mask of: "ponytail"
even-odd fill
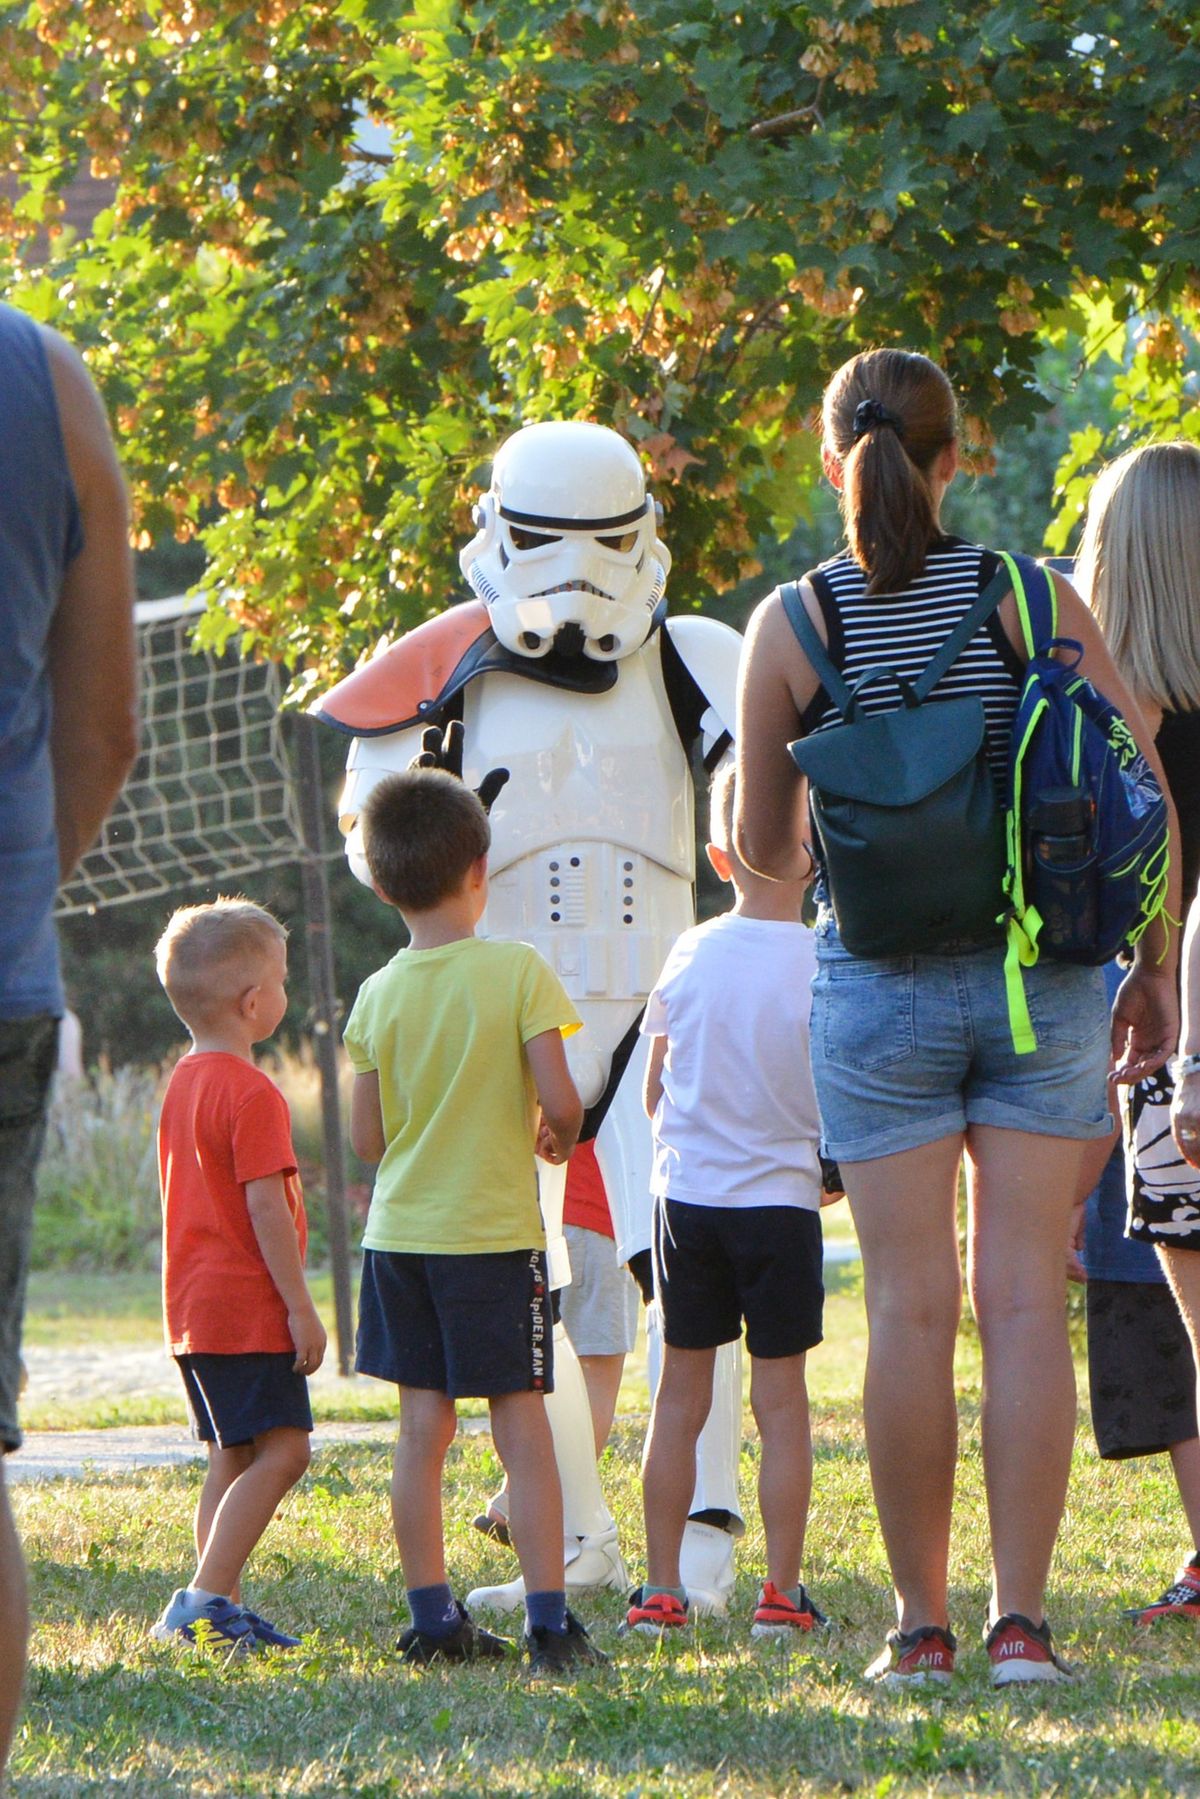
[[[955,401],[946,375],[924,356],[899,350],[864,352],[843,366],[831,380],[824,401],[825,444],[842,466],[841,510],[850,552],[866,574],[869,595],[904,591],[919,574],[940,529],[938,511],[928,477],[937,454],[956,439]]]

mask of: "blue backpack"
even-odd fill
[[[1165,906],[1169,860],[1167,808],[1161,788],[1121,713],[1077,671],[1083,645],[1057,635],[1057,592],[1047,571],[1026,557],[1003,555],[1019,610],[1028,659],[1011,737],[1005,817],[1008,865],[1005,888],[1009,904],[1005,974],[1013,1042],[1017,1054],[1032,1051],[1037,1044],[1020,973],[1042,955],[1087,966],[1101,966],[1132,947]],[[1051,653],[1057,649],[1075,653],[1061,660]]]

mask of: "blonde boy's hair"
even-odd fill
[[[265,909],[241,897],[220,897],[211,903],[180,908],[172,915],[155,948],[156,971],[176,1012],[185,1024],[203,1023],[216,1017],[261,976],[264,952],[287,941],[287,929]]]
[[[727,854],[734,853],[733,826],[736,794],[735,790],[736,772],[735,764],[731,761],[718,768],[712,778],[709,791],[709,838],[712,843]]]
[[[1167,710],[1200,708],[1200,447],[1182,440],[1144,445],[1128,452],[1103,469],[1093,486],[1076,572],[1079,590],[1095,614],[1118,669],[1139,698],[1153,701]]]

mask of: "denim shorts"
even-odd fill
[[[21,1339],[35,1195],[35,1171],[44,1136],[47,1097],[57,1055],[57,1020],[47,1014],[25,1020],[0,1022],[0,1451],[18,1448],[21,1438],[17,1417]]]
[[[937,953],[868,959],[854,957],[843,948],[829,913],[818,919],[811,1021],[812,1063],[826,1155],[847,1163],[870,1160],[930,1143],[978,1124],[1081,1140],[1101,1136],[1111,1129],[1106,1085],[1110,1059],[1109,1009],[1103,968],[1084,968],[1044,958],[1024,972],[1025,992],[1039,1047],[1021,1056],[1012,1049],[1001,944],[951,946]]]

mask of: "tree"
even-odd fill
[[[667,511],[675,604],[694,604],[745,575],[759,541],[785,538],[812,489],[817,457],[805,425],[828,370],[861,346],[893,342],[928,351],[949,367],[962,399],[967,445],[984,465],[998,432],[1029,423],[1048,402],[1036,379],[1044,338],[1083,321],[1079,306],[1148,311],[1161,330],[1200,281],[1200,32],[1190,0],[1082,6],[1059,0],[815,0],[309,0],[30,0],[0,8],[0,46],[13,98],[0,125],[0,153],[20,179],[1,216],[12,296],[81,340],[119,420],[145,535],[202,533],[225,611],[208,619],[210,639],[235,632],[321,677],[339,660],[446,604],[482,468],[494,443],[521,420],[586,414],[613,422],[642,448]],[[84,242],[58,231],[62,187],[83,158],[118,182],[115,202]]]

